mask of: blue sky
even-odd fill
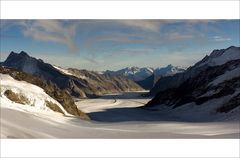
[[[239,47],[239,20],[1,20],[1,61],[5,60],[9,53],[12,51],[18,52],[25,51],[30,55],[42,59],[47,62],[64,67],[72,67],[82,69],[97,70],[101,71],[106,69],[115,70],[129,66],[150,67],[162,67],[170,64],[187,67],[202,59],[206,54],[210,54],[213,49],[219,49],[226,48],[233,45]]]

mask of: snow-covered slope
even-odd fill
[[[70,70],[62,68],[58,66],[54,66],[56,65],[52,66],[64,74],[73,76],[83,79],[87,79],[87,77],[83,75],[77,75],[71,72]]]
[[[240,47],[236,47],[232,46],[226,49],[215,50],[208,56],[207,54],[204,59],[199,62],[195,64],[195,67],[199,67],[207,65],[208,66],[214,66],[221,65],[229,61],[234,60],[240,59]]]
[[[5,74],[0,74],[1,82],[1,107],[19,109],[30,111],[35,111],[44,112],[42,111],[49,112],[55,112],[50,109],[50,108],[46,106],[46,101],[56,104],[64,113],[65,115],[69,115],[61,105],[61,104],[47,94],[45,93],[43,89],[37,86],[24,81],[18,81],[14,79],[10,76]],[[8,99],[4,93],[8,90],[10,90],[17,94],[25,97],[28,101],[29,102],[25,105],[17,103]]]

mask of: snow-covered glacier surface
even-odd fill
[[[129,93],[107,95],[101,98],[91,99],[77,100],[76,103],[81,110],[89,114],[93,120],[89,121],[82,120],[78,118],[70,116],[66,117],[58,113],[47,110],[32,110],[35,108],[27,105],[18,105],[10,101],[1,94],[1,138],[238,138],[239,132],[239,127],[238,122],[230,121],[206,122],[187,122],[179,120],[180,121],[166,119],[154,111],[147,111],[137,107],[143,106],[151,98],[143,98],[138,95],[144,92],[135,92]]]

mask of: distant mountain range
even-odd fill
[[[173,75],[177,73],[183,72],[186,69],[176,66],[174,66],[170,64],[165,67],[157,68],[156,69],[149,67],[145,67],[141,68],[137,67],[127,67],[123,69],[115,71],[112,71],[108,70],[104,72],[104,74],[115,75],[113,76],[118,76],[120,75],[125,76],[132,80],[136,81],[140,81],[145,79],[148,77],[149,77],[154,74],[156,76],[168,76]]]
[[[226,113],[235,109],[240,106],[240,47],[232,46],[226,49],[214,50],[208,57],[208,55],[191,67],[188,68],[185,72],[177,74],[173,76],[168,76],[160,78],[150,92],[150,95],[154,95],[154,97],[144,108],[151,109],[164,109],[164,107],[175,108],[182,107],[192,109],[196,109],[200,110],[200,107],[203,107],[202,112],[206,111],[214,113],[217,112],[224,112]]]
[[[169,64],[165,67],[157,68],[156,69],[149,67],[145,67],[141,68],[137,67],[127,67],[123,69],[115,71],[112,71],[108,70],[102,73],[107,74],[113,76],[126,76],[127,78],[132,80],[139,84],[139,85],[145,89],[151,89],[155,83],[160,77],[167,76],[171,76],[175,74],[180,73],[185,71],[185,69],[180,67]]]
[[[70,69],[66,70],[52,65],[44,62],[43,60],[39,59],[30,56],[25,52],[23,51],[19,53],[11,52],[7,59],[1,65],[4,66],[17,69],[18,70],[36,76],[45,80],[53,83],[61,89],[68,91],[70,95],[83,98],[88,97],[96,97],[102,95],[106,93],[113,93],[127,91],[131,91],[142,90],[142,88],[134,82],[122,76],[113,76],[102,74],[96,72],[84,70]]]
[[[149,67],[142,68],[136,67],[127,67],[116,71],[112,71],[108,70],[102,73],[107,74],[113,76],[125,76],[129,79],[133,80],[134,81],[139,81],[144,79],[152,75],[154,71],[154,69]]]

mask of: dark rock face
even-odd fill
[[[11,52],[10,54],[3,64],[3,66],[14,68],[16,69],[41,78],[47,81],[49,81],[57,85],[60,89],[67,90],[72,96],[79,97],[95,97],[101,95],[105,93],[116,92],[126,91],[141,90],[141,87],[134,83],[134,82],[122,77],[114,77],[106,76],[84,70],[81,72],[89,76],[89,78],[83,79],[72,75],[68,75],[61,72],[50,64],[44,62],[40,59],[38,59],[31,57],[26,53],[22,51],[23,52],[17,53]],[[77,70],[71,70],[77,73]],[[112,88],[108,91],[109,86]]]
[[[217,112],[221,112],[221,113],[225,112],[226,113],[234,109],[235,108],[239,107],[240,105],[240,93],[231,99],[226,103],[222,106],[217,109]]]
[[[158,93],[146,106],[149,107],[161,104],[171,106],[174,108],[181,106],[187,103],[194,102],[198,105],[200,105],[212,99],[215,99],[220,98],[224,96],[233,94],[236,90],[238,88],[240,88],[240,76],[227,80],[216,85],[209,84],[212,82],[220,76],[227,72],[235,69],[240,67],[240,60],[234,60],[220,66],[210,67],[206,70],[200,73],[196,76],[192,78],[190,78],[181,84],[179,87],[166,90]],[[214,93],[210,95],[204,96],[203,96],[206,92],[210,92],[208,91],[214,91]]]
[[[160,77],[154,76],[156,75],[152,75],[143,80],[135,82],[138,84],[142,87],[147,90],[150,90],[155,84]]]

